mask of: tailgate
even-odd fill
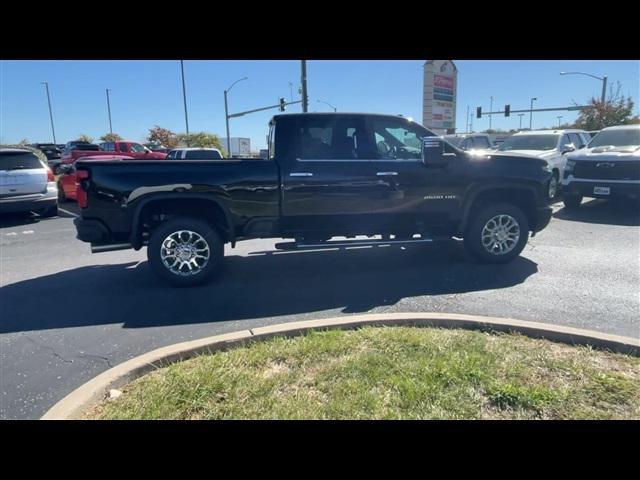
[[[40,193],[46,190],[47,186],[47,171],[41,168],[39,169],[0,171],[0,195],[4,197],[10,196],[36,193]]]

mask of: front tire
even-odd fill
[[[529,227],[527,219],[521,209],[514,205],[506,203],[493,203],[480,207],[473,215],[464,235],[464,245],[469,254],[475,259],[483,263],[498,264],[508,263],[520,254],[526,244],[529,234]]]
[[[563,202],[566,210],[575,210],[579,208],[583,199],[583,195],[563,194]]]
[[[224,254],[224,243],[219,233],[205,221],[187,217],[176,217],[161,224],[152,232],[147,251],[148,261],[153,272],[164,281],[175,286],[193,286],[202,284],[208,281],[220,270]]]

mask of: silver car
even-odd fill
[[[45,217],[51,217],[58,214],[58,191],[53,173],[46,163],[31,150],[16,148],[0,148],[0,214],[12,212],[25,212],[34,211]]]

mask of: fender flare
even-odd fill
[[[229,239],[233,248],[235,246],[236,240],[235,230],[233,220],[229,210],[221,199],[211,194],[201,193],[162,192],[146,195],[135,202],[135,204],[130,215],[132,228],[131,233],[131,243],[136,250],[142,247],[140,232],[141,229],[140,218],[141,213],[145,206],[157,201],[168,200],[204,200],[213,203],[220,208],[224,215]]]

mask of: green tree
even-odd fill
[[[217,135],[205,132],[197,132],[199,133],[183,134],[179,134],[178,137],[180,142],[190,147],[211,148],[218,148],[226,157],[226,153],[223,147],[220,139]]]
[[[620,94],[621,88],[620,82],[618,82],[614,93],[613,86],[610,90],[608,99],[603,102],[599,98],[592,97],[588,104],[589,108],[581,109],[579,116],[575,123],[575,127],[590,131],[597,130],[611,126],[622,125],[631,123],[634,120],[632,115],[634,104],[630,97],[626,97]]]
[[[100,137],[100,140],[104,142],[114,142],[123,140],[123,139],[119,134],[115,133],[107,133]]]
[[[22,147],[30,145],[29,144],[29,140],[25,138],[24,138],[17,144]]]
[[[90,136],[85,134],[82,134],[78,136],[77,141],[81,141],[89,143],[92,143],[93,141],[93,137]]]
[[[178,135],[168,129],[163,128],[155,124],[154,128],[149,129],[149,133],[147,136],[147,140],[152,143],[158,143],[169,148],[174,148],[178,145],[179,141]]]

